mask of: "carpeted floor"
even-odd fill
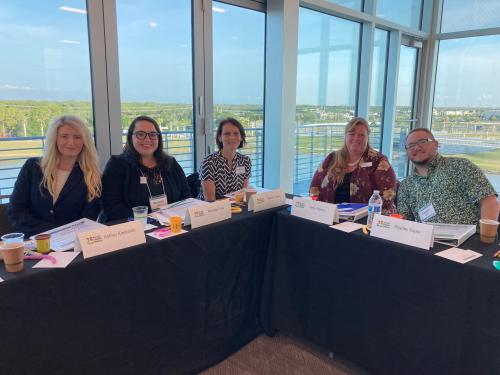
[[[204,371],[199,375],[266,375],[277,374],[310,375],[368,375],[367,372],[352,364],[337,357],[330,358],[329,353],[312,345],[288,336],[276,336],[272,338],[265,335],[261,335],[250,343],[224,361]]]

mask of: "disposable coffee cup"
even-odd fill
[[[50,241],[51,235],[49,234],[40,234],[35,236],[36,245],[38,253],[46,254],[50,252]]]
[[[182,218],[179,216],[172,216],[169,218],[170,222],[170,228],[172,232],[173,233],[177,233],[181,232],[182,226]]]
[[[20,242],[16,243],[12,242],[7,242],[9,243],[4,243],[0,250],[4,259],[5,268],[7,272],[19,272],[23,270],[24,266],[24,242]]]
[[[247,204],[249,201],[251,196],[257,193],[256,189],[250,188],[246,188],[245,191],[245,197]]]
[[[480,241],[484,243],[494,243],[497,237],[497,233],[499,224],[499,222],[495,220],[485,219],[481,219],[480,222]]]

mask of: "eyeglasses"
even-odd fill
[[[140,131],[136,131],[132,134],[136,135],[134,136],[140,140],[143,140],[148,136],[150,140],[157,140],[159,137],[159,133],[157,132],[148,132]]]
[[[405,149],[409,150],[407,149],[414,150],[417,145],[419,146],[423,146],[430,142],[432,142],[435,140],[433,139],[428,138],[426,139],[421,139],[416,142],[412,143],[409,143],[405,145]]]

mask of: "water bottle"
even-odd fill
[[[372,195],[369,200],[368,205],[368,212],[367,227],[371,230],[374,215],[376,214],[380,214],[382,209],[382,205],[383,203],[379,190],[374,190]]]

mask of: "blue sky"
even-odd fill
[[[91,100],[89,52],[86,15],[62,10],[62,6],[85,9],[85,0],[0,0],[0,43],[3,52],[0,56],[0,99],[79,100]],[[190,0],[117,0],[121,101],[147,101],[169,103],[192,103],[192,80],[191,19]],[[264,68],[264,14],[214,2],[213,23],[214,103],[239,104],[262,104]],[[297,96],[297,104],[354,105],[360,25],[332,17],[327,17],[329,54],[326,63],[329,74],[320,73],[319,43],[324,16],[301,8],[300,21]],[[500,106],[500,35],[441,42],[435,106]],[[500,25],[500,1],[488,0],[468,3],[464,0],[445,0],[444,20],[451,31],[461,26],[452,20],[464,18],[464,5],[475,6],[468,11],[475,12],[469,27],[480,24]],[[387,18],[396,17],[406,8],[408,16],[404,23],[412,23],[415,0],[400,1],[378,0],[377,12]],[[372,105],[380,102],[383,74],[380,64],[386,60],[375,50],[374,80],[372,84]],[[400,91],[397,104],[409,102],[408,85]],[[411,65],[401,67],[400,77],[409,76]]]

